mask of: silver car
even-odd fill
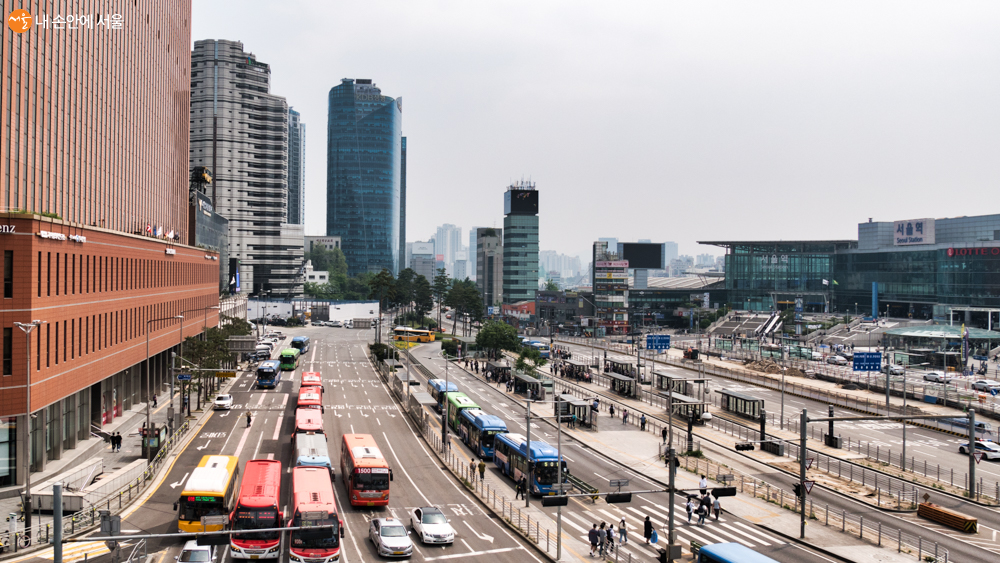
[[[435,507],[418,507],[411,512],[410,524],[415,534],[423,543],[450,544],[454,543],[455,531],[442,511]]]
[[[413,545],[403,524],[395,518],[378,518],[372,520],[369,529],[369,538],[375,546],[379,555],[387,557],[411,557],[413,550]]]

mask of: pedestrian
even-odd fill
[[[470,459],[469,468],[469,477],[470,481],[474,479],[475,474],[476,470],[476,463],[474,459]]]
[[[693,500],[689,497],[685,507],[687,513],[688,519],[688,523],[692,522],[691,521],[692,515],[694,511],[694,505]]]
[[[627,424],[628,414],[628,413],[627,409],[623,409],[623,420],[622,424],[624,425]]]
[[[668,431],[665,425],[661,431],[661,435],[663,443],[665,445],[667,441]]]
[[[478,468],[481,482],[484,481],[485,477],[486,466],[485,462],[481,460],[479,463]]]
[[[112,450],[113,453],[117,451],[117,437],[116,433],[112,432],[110,436],[110,442]]]
[[[707,490],[708,484],[706,476],[702,475],[699,481],[699,487],[700,491],[703,496],[707,494]]]
[[[575,429],[576,428],[577,416],[575,413],[572,415],[571,422],[571,428]]]
[[[597,525],[598,524],[594,523],[592,529],[588,531],[588,538],[590,542],[591,546],[590,552],[590,556],[593,557],[596,549],[598,545],[598,534]]]
[[[652,534],[653,530],[653,526],[649,516],[646,516],[644,523],[644,530],[643,534],[646,540],[646,544],[649,544]]]
[[[153,408],[156,408],[157,406],[157,399],[156,395],[153,395],[152,398],[152,402]]]
[[[120,452],[123,439],[121,436],[120,432],[116,432],[116,438],[115,443],[117,452]]]
[[[613,525],[609,523],[607,533],[607,553],[609,554],[613,553],[614,549],[615,537],[615,533],[613,527]]]
[[[679,460],[675,455],[674,460],[674,462],[672,470],[675,478],[680,464]]]
[[[640,429],[645,432],[646,424],[646,419],[645,414],[642,414],[640,420]]]
[[[698,518],[698,525],[703,526],[708,511],[704,505],[699,505],[697,510]]]
[[[515,499],[522,498],[523,498],[523,490],[522,485],[520,480],[516,482],[515,489]]]
[[[713,511],[715,519],[718,520],[721,512],[721,504],[718,498],[716,498],[713,503]]]
[[[602,521],[598,530],[599,556],[604,557],[606,549],[607,541],[607,531],[605,527],[605,523]]]
[[[623,515],[619,523],[619,542],[621,546],[627,543],[627,534],[626,523]]]
[[[614,418],[615,416],[615,411],[613,403],[611,406],[610,404],[609,411],[610,417]]]
[[[246,426],[248,429],[251,425],[252,420],[252,416],[250,411],[246,411],[246,419],[247,423]]]

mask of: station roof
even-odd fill
[[[951,339],[962,338],[963,334],[961,325],[933,325],[931,326],[913,326],[888,329],[884,331],[887,335],[907,337],[926,338]],[[1000,340],[1000,332],[969,327],[969,339],[981,339]]]

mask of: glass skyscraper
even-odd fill
[[[538,193],[533,182],[522,181],[511,185],[505,193],[505,212],[503,234],[503,279],[502,288],[504,304],[511,304],[526,300],[534,301],[538,287],[539,239]]]
[[[384,268],[396,275],[399,271],[401,215],[401,177],[402,171],[401,98],[384,97],[370,79],[343,79],[340,85],[331,88],[328,99],[327,212],[327,236],[340,236],[350,276],[365,272],[377,272]]]

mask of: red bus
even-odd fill
[[[282,473],[281,462],[276,460],[251,460],[246,463],[237,503],[230,517],[233,530],[243,530],[247,532],[232,534],[230,541],[230,553],[233,558],[250,559],[277,559],[279,554],[280,532],[253,532],[258,529],[277,528],[283,526],[283,514],[279,508],[280,496],[280,484]]]
[[[299,392],[297,402],[297,408],[302,409],[316,409],[321,411],[321,413],[325,412],[322,402],[322,394],[313,387],[302,387]]]
[[[300,388],[311,387],[317,387],[322,395],[324,393],[324,389],[320,372],[302,372],[301,377]]]
[[[297,408],[295,414],[295,425],[294,434],[324,434],[323,422],[321,414],[315,412],[316,408]]]
[[[343,523],[338,517],[334,493],[330,478],[330,473],[326,468],[316,467],[300,466],[292,469],[292,495],[293,513],[289,527],[303,527],[308,528],[323,525],[333,525],[333,529],[291,531],[289,546],[291,561],[318,563],[336,562],[340,559],[340,539],[344,537]]]
[[[389,491],[392,472],[372,436],[363,434],[344,434],[341,454],[342,474],[348,493],[350,503],[354,506],[387,506],[389,501]]]

